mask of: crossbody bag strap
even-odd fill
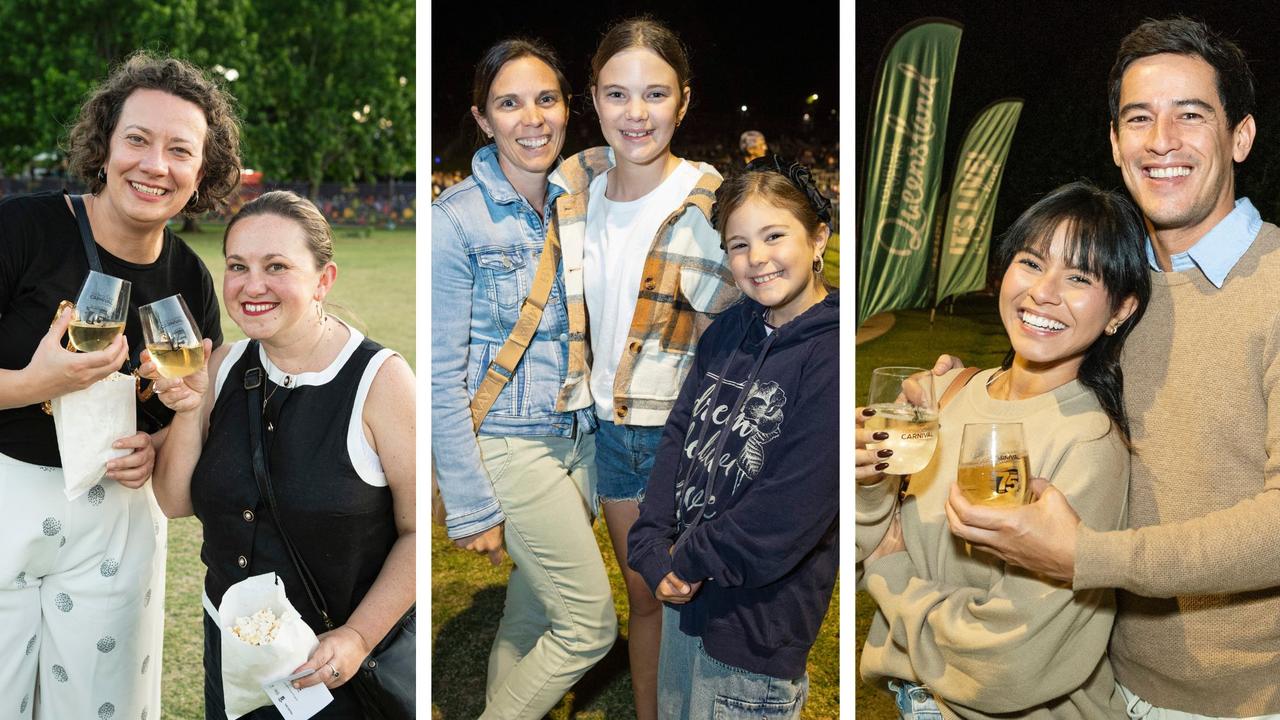
[[[266,503],[310,602],[321,618],[326,628],[332,630],[335,626],[327,611],[327,605],[317,583],[288,534],[278,510],[270,478],[262,416],[264,409],[262,397],[265,373],[259,356],[257,340],[251,340],[245,350],[249,363],[244,374],[244,388],[246,392],[249,430],[252,452],[252,466],[260,494]]]
[[[81,239],[90,269],[100,273],[104,273],[97,247],[96,240],[92,231],[83,195],[74,195],[66,194],[70,201],[78,224]],[[127,374],[134,374],[137,386],[139,402],[145,402],[152,397],[153,389],[149,383],[144,389],[143,384],[144,379],[136,375],[137,366],[133,362],[133,358],[139,358],[142,348],[142,342],[138,342],[129,348],[128,356],[122,369]]]
[[[515,369],[531,342],[540,323],[554,283],[556,271],[560,258],[560,247],[556,225],[552,222],[548,227],[541,257],[536,270],[531,291],[522,304],[519,317],[514,327],[495,357],[489,364],[480,385],[470,403],[474,431],[477,431],[502,390],[514,375]]]
[[[939,410],[946,406],[959,392],[981,369],[977,367],[963,368],[941,397],[938,404]]]
[[[82,195],[68,195],[79,227],[81,238],[90,269],[101,273],[103,270],[96,246],[96,242],[89,223],[86,207]]]

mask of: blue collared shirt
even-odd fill
[[[1181,272],[1197,268],[1217,287],[1221,288],[1227,276],[1255,239],[1262,226],[1262,217],[1247,197],[1236,200],[1233,210],[1190,248],[1183,252],[1174,254],[1170,256],[1172,271]],[[1146,246],[1147,256],[1150,267],[1157,271],[1162,271],[1156,257],[1152,242],[1149,237]]]

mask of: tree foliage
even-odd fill
[[[13,174],[26,170],[37,156],[60,155],[65,148],[65,137],[87,92],[117,64],[139,49],[182,57],[204,68],[237,98],[243,127],[244,162],[275,179],[309,181],[314,191],[320,182],[391,177],[412,171],[414,158],[414,7],[405,0],[379,2],[298,0],[63,0],[0,0],[0,23],[6,39],[0,46],[0,169]]]
[[[313,195],[322,179],[346,181],[402,174],[413,167],[414,119],[414,5],[407,0],[343,1],[266,4],[255,7],[255,24],[260,30],[258,62],[245,75],[251,98],[245,115],[246,152],[268,175],[309,181]]]

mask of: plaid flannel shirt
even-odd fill
[[[630,327],[627,346],[617,368],[614,385],[614,417],[603,418],[620,425],[663,426],[691,366],[697,339],[713,317],[742,298],[730,274],[719,236],[709,222],[721,176],[709,165],[697,164],[703,175],[683,203],[660,224],[646,259],[640,293]],[[550,180],[567,191],[556,200],[556,217],[548,232],[558,233],[569,322],[569,369],[558,399],[557,410],[568,411],[592,406],[589,384],[590,348],[587,339],[587,318],[584,294],[583,263],[590,180],[614,166],[612,149],[599,146],[568,158],[551,174]]]

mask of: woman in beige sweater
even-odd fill
[[[966,423],[1022,422],[1033,476],[1046,479],[1064,492],[1087,525],[1104,530],[1124,525],[1126,486],[1114,479],[1128,475],[1128,427],[1121,403],[1120,350],[1149,295],[1142,220],[1126,198],[1077,182],[1051,192],[1022,215],[1003,238],[997,260],[1005,268],[998,308],[1013,347],[1002,366],[978,373],[941,410],[938,448],[927,468],[911,476],[903,499],[899,500],[899,476],[883,476],[885,451],[865,448],[882,437],[858,426],[857,551],[859,584],[878,604],[859,668],[864,679],[893,693],[904,718],[1068,718],[1086,720],[1124,715],[1105,654],[1115,606],[1109,589],[1077,593],[972,549],[949,533],[944,505],[956,474],[962,431]],[[937,379],[940,396],[961,371]]]

